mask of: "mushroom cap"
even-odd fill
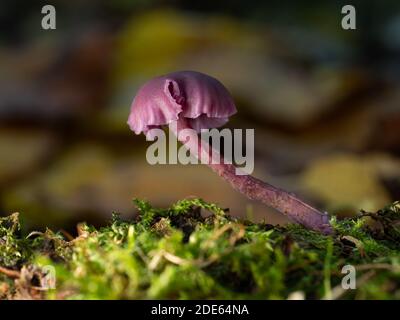
[[[177,120],[181,117],[186,118],[190,126],[199,133],[201,129],[206,129],[220,127],[229,121],[229,117],[236,112],[236,108],[232,98],[228,91],[217,79],[201,73],[193,71],[181,71],[154,78],[143,85],[138,91],[132,103],[128,123],[132,131],[138,134],[142,133],[147,134],[150,129],[157,128]]]

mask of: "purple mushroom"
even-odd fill
[[[196,136],[201,129],[217,128],[227,123],[230,116],[237,112],[232,98],[228,91],[218,80],[202,73],[191,71],[181,71],[154,78],[143,85],[139,90],[133,101],[128,121],[131,130],[138,134],[143,133],[147,135],[151,134],[151,129],[167,125],[174,129],[177,139],[189,149],[191,153],[208,166],[221,177],[231,184],[233,188],[253,200],[258,200],[288,216],[292,220],[303,225],[308,228],[327,234],[332,233],[328,214],[323,213],[300,200],[292,194],[246,174],[236,174],[240,169],[231,164],[226,163],[220,154],[210,146],[205,147],[205,142],[200,139],[190,139],[190,135]],[[186,132],[183,139],[179,133],[184,130]]]

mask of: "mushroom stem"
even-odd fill
[[[331,234],[333,230],[329,222],[329,215],[320,211],[305,203],[294,195],[286,191],[273,186],[247,174],[237,175],[236,173],[238,169],[232,164],[227,164],[217,150],[213,149],[208,143],[198,138],[196,131],[192,129],[185,118],[180,118],[174,125],[170,126],[179,141],[198,159],[203,163],[207,165],[216,173],[225,180],[236,190],[252,200],[257,200],[275,209],[289,217],[293,221],[303,225],[308,228],[326,234]],[[184,139],[180,134],[181,130],[185,130]]]

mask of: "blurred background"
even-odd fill
[[[139,86],[151,77],[178,70],[195,70],[212,75],[224,83],[234,97],[238,110],[227,126],[233,128],[255,128],[255,176],[298,194],[319,208],[341,216],[354,214],[358,209],[375,210],[400,197],[400,4],[398,0],[350,1],[356,7],[357,30],[343,30],[341,9],[348,1],[214,1],[123,0],[41,1],[5,0],[0,3],[0,215],[7,215],[17,210],[30,228],[54,227],[68,229],[83,219],[98,226],[111,218],[112,211],[120,212],[123,217],[132,217],[136,213],[131,200],[135,197],[147,199],[157,206],[166,206],[187,196],[198,196],[230,209],[231,214],[274,223],[286,223],[284,217],[263,205],[247,200],[203,165],[150,165],[146,163],[145,150],[149,144],[143,135],[135,137],[126,124],[131,102]],[[56,7],[56,30],[43,30],[41,9],[47,3]]]

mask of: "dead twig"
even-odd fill
[[[377,263],[373,264],[366,264],[355,266],[355,268],[358,272],[359,271],[374,269],[381,269],[393,271],[400,271],[400,266],[396,265],[393,265],[385,263]]]
[[[20,274],[21,275],[19,271],[13,270],[8,269],[0,266],[0,273],[2,273],[11,278],[20,278]]]

